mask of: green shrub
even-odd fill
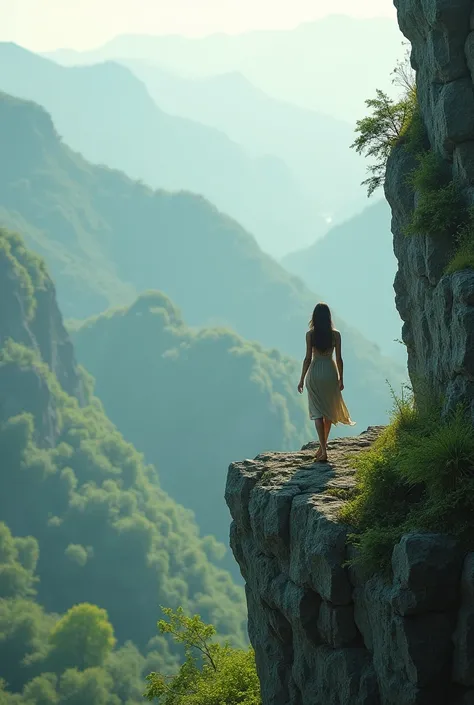
[[[213,626],[205,624],[198,615],[188,618],[180,607],[176,611],[164,609],[167,620],[161,620],[158,625],[162,633],[171,635],[176,642],[183,645],[185,653],[185,660],[176,675],[168,676],[152,672],[147,678],[147,687],[144,695],[150,701],[158,699],[162,705],[238,705],[261,705],[260,687],[257,675],[254,654],[251,648],[245,650],[232,648],[227,644],[222,645],[212,640],[216,632]]]
[[[436,191],[449,185],[449,176],[446,172],[446,169],[443,161],[436,152],[429,150],[418,155],[418,168],[409,176],[409,181],[416,190],[423,193]]]
[[[391,423],[370,450],[357,459],[357,488],[355,497],[344,506],[340,518],[355,529],[351,539],[359,549],[357,560],[372,571],[383,571],[389,569],[393,546],[405,532],[416,530],[438,531],[454,535],[470,547],[474,546],[474,428],[464,409],[459,408],[445,419],[441,418],[439,404],[416,406],[412,398],[397,402]]]
[[[415,91],[412,97],[412,110],[408,119],[405,124],[404,128],[401,133],[401,138],[406,149],[413,154],[422,154],[429,146],[429,142],[427,133],[420,107],[417,99]]]
[[[474,269],[474,208],[470,208],[468,212],[468,219],[464,226],[459,229],[456,240],[456,246],[455,251],[451,259],[446,268],[446,273],[450,274],[467,269]]]
[[[419,165],[410,176],[409,181],[417,193],[417,203],[411,219],[405,230],[407,235],[415,235],[420,234],[433,235],[444,232],[451,232],[456,233],[466,221],[466,211],[459,188],[455,182],[449,179],[443,160],[433,151],[428,151],[419,156]]]
[[[456,489],[467,478],[474,477],[474,434],[471,421],[460,407],[452,416],[442,423],[426,423],[414,433],[407,434],[404,445],[400,451],[398,465],[401,475],[412,484],[423,483],[432,497],[443,498],[445,493]]]
[[[407,86],[404,96],[398,101],[391,99],[387,94],[380,90],[376,90],[376,97],[366,101],[367,108],[371,111],[370,115],[358,121],[356,127],[357,136],[352,146],[359,154],[363,154],[371,160],[367,170],[369,177],[362,183],[368,187],[368,196],[384,184],[387,162],[392,150],[402,139],[413,148],[422,138],[422,119],[418,106],[416,90],[414,86]]]

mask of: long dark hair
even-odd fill
[[[327,352],[332,348],[334,343],[333,335],[333,326],[331,312],[327,304],[323,303],[318,303],[314,309],[311,320],[309,324],[312,336],[312,346],[321,352]]]

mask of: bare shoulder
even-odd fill
[[[309,340],[312,336],[312,331],[310,330],[308,330],[306,334],[306,340]]]
[[[341,334],[339,330],[335,329],[334,330],[334,335],[337,341],[341,339]]]

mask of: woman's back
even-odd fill
[[[326,350],[322,350],[316,347],[316,343],[314,334],[314,330],[309,332],[311,336],[312,342],[312,351],[313,357],[323,357],[332,358],[336,344],[336,338],[339,334],[337,330],[333,329],[331,338],[332,336],[331,345]]]

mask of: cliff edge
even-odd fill
[[[453,540],[436,533],[413,533],[405,535],[393,550],[391,578],[367,574],[354,563],[346,563],[356,555],[347,538],[351,530],[337,519],[344,500],[355,484],[354,454],[368,450],[382,429],[373,427],[358,437],[339,439],[330,444],[331,464],[314,463],[315,444],[309,444],[299,453],[270,453],[230,465],[225,496],[232,516],[231,546],[246,584],[250,639],[254,646],[264,705],[474,705],[474,553],[465,556]]]

